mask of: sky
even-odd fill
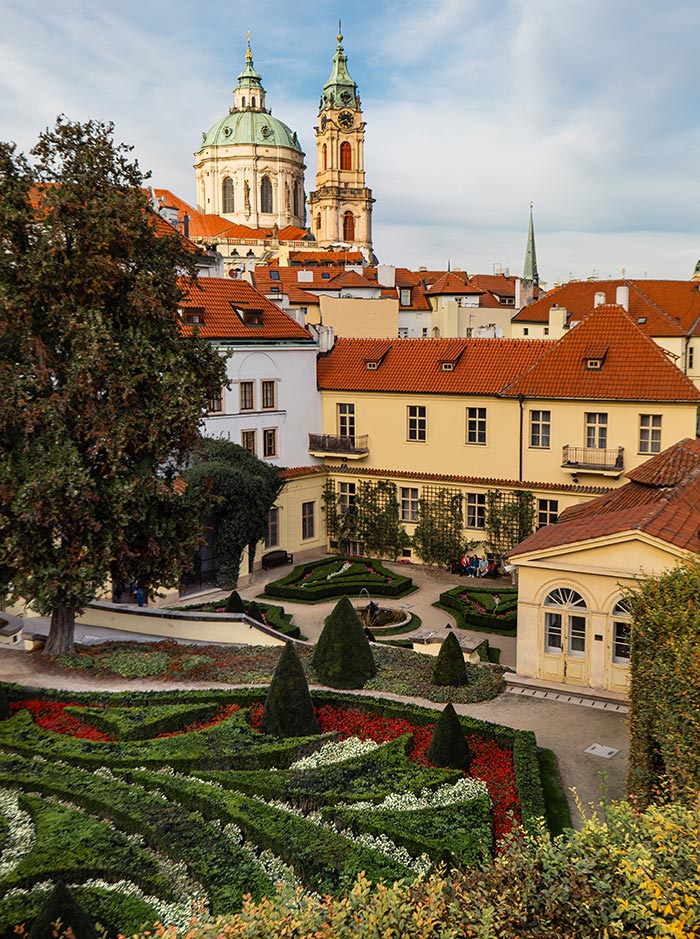
[[[406,267],[461,268],[475,274],[501,269],[522,274],[530,203],[533,207],[540,278],[550,284],[575,278],[643,277],[689,279],[700,256],[700,129],[697,82],[700,53],[700,3],[694,0],[349,0],[336,4],[307,0],[268,0],[263,4],[237,4],[222,0],[109,0],[0,0],[0,140],[13,140],[25,153],[61,112],[71,119],[114,121],[116,139],[132,144],[141,167],[152,171],[152,182],[194,203],[193,154],[204,132],[228,111],[250,31],[254,59],[274,115],[295,130],[307,155],[306,188],[312,190],[316,166],[314,136],[320,91],[329,74],[340,15],[350,74],[359,86],[366,125],[365,178],[376,200],[373,217],[375,251],[382,262]]]

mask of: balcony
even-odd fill
[[[366,458],[369,454],[368,435],[356,435],[352,437],[321,434],[309,434],[309,454],[318,457],[336,457],[346,460],[358,460]]]
[[[592,448],[586,447],[572,447],[567,445],[563,447],[561,469],[574,475],[581,473],[603,475],[617,478],[624,471],[624,448],[620,447],[613,449]]]

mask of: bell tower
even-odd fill
[[[357,86],[347,72],[347,58],[343,48],[339,22],[336,53],[333,58],[331,74],[322,91],[319,109],[319,124],[315,128],[317,152],[316,190],[310,193],[308,199],[310,228],[318,243],[323,247],[340,243],[372,251],[372,191],[365,186],[364,153],[365,128]]]

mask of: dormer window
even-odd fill
[[[244,325],[254,327],[264,325],[263,320],[263,315],[262,310],[251,308],[240,308],[232,305],[233,310],[239,317]]]
[[[454,369],[454,362],[441,362],[441,368],[443,372],[452,372]]]
[[[592,359],[587,359],[586,364],[586,368],[589,370],[600,370],[602,366],[602,362],[600,359],[596,359],[590,358]]]
[[[400,288],[400,304],[403,306],[410,306],[411,302],[411,292],[410,288]]]
[[[186,308],[182,310],[182,320],[187,325],[203,325],[205,321],[204,316],[204,308]]]
[[[637,318],[637,323],[640,324],[646,324],[647,322],[647,317],[645,316],[641,316]]]
[[[376,361],[368,361],[366,364],[366,369],[369,370],[377,370],[378,368],[378,364],[380,364]]]

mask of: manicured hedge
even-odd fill
[[[387,570],[375,559],[363,559],[360,563],[356,559],[340,557],[323,562],[311,562],[296,567],[285,577],[266,585],[263,596],[283,598],[303,602],[311,602],[344,596],[358,596],[364,587],[374,596],[401,597],[413,588],[412,578]],[[333,567],[346,562],[352,564],[346,573],[328,579],[328,574]],[[370,574],[366,567],[371,567],[375,573]]]
[[[490,589],[485,587],[459,586],[440,594],[440,599],[436,606],[454,613],[459,627],[514,636],[517,628],[517,588],[499,588]],[[465,594],[482,607],[484,612],[480,612],[469,599],[465,599]],[[496,606],[494,594],[500,598],[500,603]]]

